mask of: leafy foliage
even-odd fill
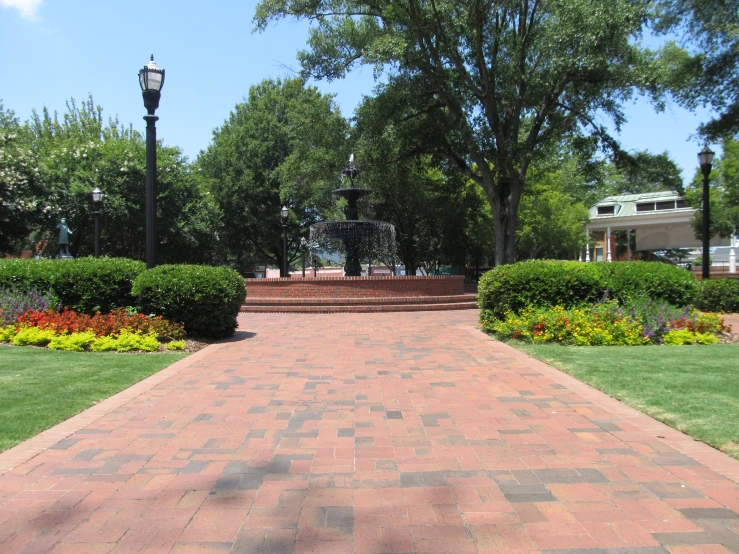
[[[43,213],[47,209],[43,200],[46,192],[39,175],[37,157],[31,146],[30,134],[20,123],[12,111],[6,111],[0,102],[0,200],[0,252],[13,251],[31,231],[34,225],[40,221]]]
[[[711,236],[730,237],[739,227],[739,140],[727,138],[722,141],[723,155],[714,159],[713,167],[709,176],[710,214],[709,229]],[[702,239],[703,211],[703,176],[700,170],[697,170],[693,180],[689,185],[686,195],[686,199],[690,205],[698,207],[698,211],[693,222],[694,231],[697,238]]]
[[[664,302],[628,301],[624,306],[614,301],[603,302],[588,306],[567,308],[563,306],[543,307],[530,306],[522,310],[520,314],[508,313],[504,319],[483,319],[483,328],[504,338],[510,338],[536,343],[556,343],[579,346],[634,346],[650,344],[713,344],[720,341],[715,335],[725,330],[722,319],[714,314],[702,314],[689,308],[676,308]]]
[[[661,31],[681,34],[683,48],[671,41],[661,52],[665,62],[664,79],[681,104],[689,109],[708,104],[717,112],[716,116],[700,126],[699,132],[707,138],[714,139],[739,133],[739,38],[739,2],[735,0],[716,2],[701,0],[662,0],[657,4],[661,18],[656,29]]]
[[[301,2],[293,0],[263,0],[257,7],[255,23],[262,30],[273,20],[290,17],[313,20],[308,50],[299,54],[305,75],[328,79],[339,78],[358,64],[373,65],[377,73],[386,71],[388,86],[406,88],[432,100],[442,108],[436,112],[440,127],[450,131],[442,136],[442,149],[447,159],[483,187],[491,207],[495,231],[497,265],[514,262],[519,205],[531,164],[565,136],[570,136],[585,150],[601,145],[615,146],[605,127],[594,120],[595,113],[611,115],[618,126],[623,119],[619,103],[637,88],[657,93],[656,73],[651,70],[651,54],[642,49],[638,39],[648,15],[646,3],[629,0],[601,0],[468,2],[392,0],[382,3],[354,0]]]
[[[40,311],[42,312],[48,309],[57,310],[61,307],[58,297],[52,292],[42,293],[35,289],[29,290],[21,289],[0,287],[0,327],[14,323],[18,317],[30,310]]]
[[[43,109],[40,114],[35,112],[28,123],[21,125],[13,115],[0,110],[0,183],[7,183],[18,197],[12,204],[12,233],[0,232],[0,237],[13,237],[13,250],[19,250],[20,245],[48,256],[57,256],[57,224],[63,216],[73,233],[69,251],[76,257],[93,253],[94,223],[91,191],[98,186],[105,194],[102,212],[101,239],[102,250],[105,255],[143,259],[145,243],[145,200],[146,146],[140,134],[123,126],[114,118],[105,123],[102,108],[90,98],[78,104],[74,99],[68,100],[66,112],[60,116]],[[157,212],[160,258],[166,262],[209,262],[220,257],[220,215],[217,207],[179,149],[159,144],[157,148]],[[0,251],[12,248],[0,243]]]
[[[66,334],[91,331],[95,337],[116,336],[125,331],[136,333],[153,334],[163,340],[170,339],[180,339],[184,337],[184,331],[182,325],[168,321],[160,316],[149,317],[140,313],[130,314],[122,309],[117,309],[108,314],[102,314],[98,313],[91,317],[85,314],[81,314],[68,310],[57,312],[51,310],[43,311],[29,311],[18,318],[16,322],[19,327],[33,327],[44,330],[50,330],[57,334]]]
[[[227,268],[190,265],[163,265],[144,272],[137,277],[133,285],[132,293],[143,312],[161,315],[171,321],[182,323],[188,334],[219,338],[232,336],[237,326],[237,315],[246,295],[244,279],[236,272]]]
[[[97,312],[109,312],[116,308],[135,304],[130,293],[134,280],[145,268],[144,263],[126,259],[104,258],[82,258],[73,260],[0,259],[0,286],[15,287],[19,290],[40,290],[53,292],[59,299],[62,305],[75,311],[90,314]]]
[[[739,312],[739,279],[723,278],[725,279],[713,279],[705,280],[700,282],[695,304],[699,309],[712,312],[723,312],[734,313]]]
[[[239,268],[251,261],[267,261],[282,268],[282,227],[279,209],[285,204],[290,211],[287,230],[289,263],[298,257],[301,235],[333,206],[330,190],[336,187],[341,164],[349,155],[343,156],[348,126],[330,96],[321,94],[315,87],[306,87],[301,79],[266,80],[250,89],[248,99],[237,105],[225,123],[214,131],[213,142],[198,158],[197,165],[223,215],[225,241]]]
[[[674,266],[653,262],[638,262],[586,263],[563,261],[537,260],[498,267],[484,274],[479,282],[478,299],[482,319],[504,319],[509,312],[516,314],[528,307],[544,307],[563,306],[567,308],[592,304],[609,294],[611,298],[622,302],[639,297],[645,297],[684,307],[691,302],[697,289],[697,281],[690,272]]]

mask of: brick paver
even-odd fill
[[[477,311],[430,313],[299,315],[275,314],[242,316],[241,330],[234,341],[213,346],[169,369],[166,375],[110,402],[72,428],[47,434],[59,442],[38,454],[40,442],[15,449],[6,473],[0,477],[0,553],[172,552],[255,553],[547,552],[553,554],[719,554],[739,551],[739,463],[474,330]]]

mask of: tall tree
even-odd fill
[[[662,0],[657,3],[660,15],[657,31],[679,35],[681,46],[671,41],[662,51],[666,63],[664,75],[666,83],[680,103],[689,109],[708,104],[718,113],[699,127],[699,133],[708,139],[719,139],[727,135],[739,135],[739,0],[712,1],[708,0]]]
[[[408,274],[414,274],[419,267],[429,270],[442,264],[462,266],[470,260],[485,258],[492,245],[491,217],[481,188],[438,155],[443,131],[439,124],[442,108],[431,98],[419,98],[407,89],[381,86],[374,97],[366,97],[356,112],[354,131],[355,148],[363,170],[363,182],[375,192],[370,201],[374,218],[390,222],[395,226],[398,252]]]
[[[310,49],[298,55],[305,73],[318,78],[337,79],[358,64],[373,64],[377,72],[388,71],[390,82],[417,90],[420,94],[433,97],[442,107],[450,133],[444,137],[446,155],[484,189],[493,213],[496,246],[495,259],[498,264],[514,262],[518,210],[529,168],[546,147],[568,135],[580,136],[584,142],[614,144],[605,127],[594,118],[595,113],[610,115],[618,126],[623,119],[619,102],[636,87],[655,91],[649,53],[641,48],[638,38],[648,15],[647,4],[639,0],[409,0],[314,0],[261,0],[254,17],[258,29],[265,29],[268,22],[289,16],[314,21],[309,42]]]
[[[145,200],[146,150],[142,137],[130,128],[124,127],[115,119],[105,121],[102,108],[89,98],[80,103],[71,98],[63,115],[51,114],[45,109],[34,114],[27,126],[33,151],[38,158],[38,177],[45,186],[44,215],[31,235],[34,242],[47,244],[47,255],[56,255],[56,225],[60,217],[65,217],[73,233],[70,250],[74,256],[90,255],[93,251],[94,232],[91,191],[98,186],[105,195],[102,213],[101,242],[104,255],[143,259],[145,254]],[[157,191],[159,258],[162,263],[212,263],[217,261],[219,214],[216,204],[200,189],[198,181],[180,150],[160,143],[157,147]]]
[[[728,138],[723,141],[723,154],[715,159],[710,176],[710,213],[709,230],[712,237],[719,236],[725,238],[730,236],[739,229],[739,139]],[[693,180],[690,184],[686,193],[686,199],[691,206],[698,206],[699,210],[693,222],[693,227],[697,238],[702,240],[703,208],[702,198],[703,184],[703,174],[698,168]]]
[[[300,78],[279,80],[266,80],[250,89],[247,101],[237,104],[226,123],[214,131],[213,142],[199,157],[197,163],[208,182],[208,186],[224,215],[224,232],[228,247],[239,265],[257,261],[266,261],[282,268],[282,230],[280,210],[284,203],[290,210],[288,229],[288,263],[300,256],[300,238],[307,235],[308,228],[334,206],[330,191],[337,187],[339,172],[348,155],[345,151],[348,125],[329,95],[323,95],[314,87],[306,87]]]
[[[31,144],[31,135],[26,127],[22,125],[13,112],[5,109],[0,102],[0,253],[20,250],[24,246],[23,242],[35,226],[43,219],[43,214],[50,209],[45,201],[46,190],[39,176],[38,160]]]

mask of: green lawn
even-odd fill
[[[0,346],[0,452],[5,450],[64,420],[164,368],[187,355],[183,353],[142,354],[84,353],[57,351],[28,347]]]
[[[536,345],[516,343],[513,346],[553,366],[651,416],[697,439],[713,446],[739,459],[739,345],[688,346],[600,347],[581,347],[550,345]]]

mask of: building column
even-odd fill
[[[627,260],[630,261],[632,260],[631,241],[631,229],[627,229]]]
[[[606,236],[606,259],[607,263],[612,261],[611,250],[611,230],[610,226],[607,227]]]
[[[732,273],[736,273],[736,237],[734,233],[732,233],[731,242],[731,246],[729,252],[729,271]]]
[[[586,227],[586,239],[585,258],[585,262],[590,262],[589,244],[590,240],[590,231],[588,227]]]

